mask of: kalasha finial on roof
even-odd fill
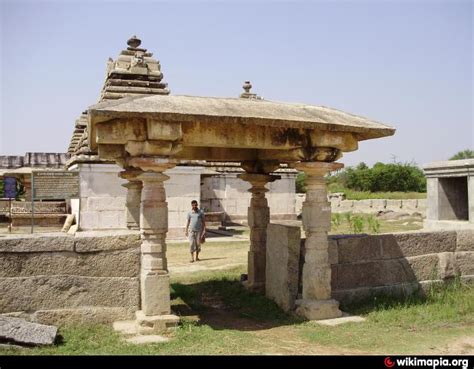
[[[250,93],[250,88],[251,90],[252,86],[250,82],[251,81],[245,81],[244,86],[243,84],[243,89],[244,89],[246,93]]]
[[[130,39],[128,39],[127,43],[129,47],[134,48],[138,48],[140,46],[141,42],[142,41],[135,36],[137,35],[133,35]]]
[[[250,92],[250,90],[252,87],[252,85],[250,81],[244,81],[246,82],[242,86],[245,92],[240,95],[240,98],[254,99],[261,100],[262,98],[256,94]]]

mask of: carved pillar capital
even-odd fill
[[[177,162],[168,158],[156,157],[134,157],[127,162],[132,167],[140,169],[146,172],[156,172],[160,173],[165,171],[177,165]]]

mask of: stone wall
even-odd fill
[[[138,232],[117,231],[112,234],[105,235],[100,232],[81,232],[74,236],[57,234],[53,236],[30,235],[26,236],[11,236],[7,238],[0,238],[0,313],[8,313],[27,317],[31,320],[47,324],[54,324],[58,322],[109,322],[120,319],[133,319],[135,310],[139,310],[139,296],[140,240]]]
[[[126,190],[123,186],[127,181],[117,177],[121,169],[115,164],[78,164],[70,167],[70,170],[80,170],[80,189],[81,201],[75,199],[71,200],[71,208],[77,219],[80,213],[80,229],[87,230],[126,229],[126,212],[125,208]],[[190,208],[190,203],[193,199],[200,200],[200,176],[202,169],[198,167],[177,167],[164,172],[171,178],[165,182],[169,212],[168,217],[169,230],[168,237],[172,238],[183,233],[186,220],[186,215]]]
[[[330,199],[331,207],[331,212],[336,213],[350,212],[357,213],[376,213],[381,211],[392,210],[390,211],[409,213],[407,214],[419,213],[425,216],[427,204],[426,199],[406,199],[402,200],[380,199],[354,200],[348,200]],[[305,194],[296,194],[296,213],[301,214],[302,204],[305,199]]]
[[[248,182],[242,180],[237,177],[237,173],[227,173],[203,178],[203,183],[201,189],[201,205],[209,212],[226,212],[226,221],[247,221],[247,216],[248,208],[250,203],[251,195],[248,191],[251,186]],[[295,192],[295,174],[291,173],[277,173],[282,178],[266,185],[269,190],[266,194],[267,201],[270,208],[270,214],[272,219],[296,219],[294,194]]]
[[[329,237],[329,255],[332,272],[331,279],[333,298],[343,303],[349,303],[379,294],[398,295],[415,293],[420,291],[434,283],[442,283],[458,276],[465,282],[474,281],[474,230],[472,231],[415,232],[375,235],[350,235]],[[267,231],[266,286],[266,294],[287,311],[291,310],[301,288],[301,272],[304,249],[304,241],[300,236],[300,229],[298,225],[270,224]]]

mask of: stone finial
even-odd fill
[[[252,86],[250,82],[251,81],[245,81],[244,85],[242,86],[245,91],[245,93],[250,93],[250,88],[251,90]]]
[[[262,98],[256,94],[250,92],[250,90],[252,87],[252,85],[250,81],[245,81],[242,87],[244,87],[243,88],[245,92],[240,95],[240,98],[252,99],[261,100]]]
[[[138,48],[140,46],[141,42],[142,41],[135,36],[137,35],[133,35],[130,39],[127,40],[127,43],[129,47],[134,48]]]

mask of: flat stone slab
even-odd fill
[[[157,335],[139,335],[126,339],[126,342],[134,344],[144,344],[161,343],[168,342],[169,338],[163,336]]]
[[[136,320],[128,320],[126,321],[117,321],[113,323],[113,329],[125,335],[136,335],[138,332],[138,328]]]
[[[318,324],[329,326],[334,326],[346,323],[355,322],[355,323],[362,322],[366,321],[366,319],[362,317],[358,316],[345,316],[331,319],[327,319],[315,321]]]
[[[54,326],[32,323],[22,319],[11,317],[6,317],[2,316],[0,319],[0,340],[11,341],[21,344],[36,345],[52,345],[56,339],[58,328]]]

